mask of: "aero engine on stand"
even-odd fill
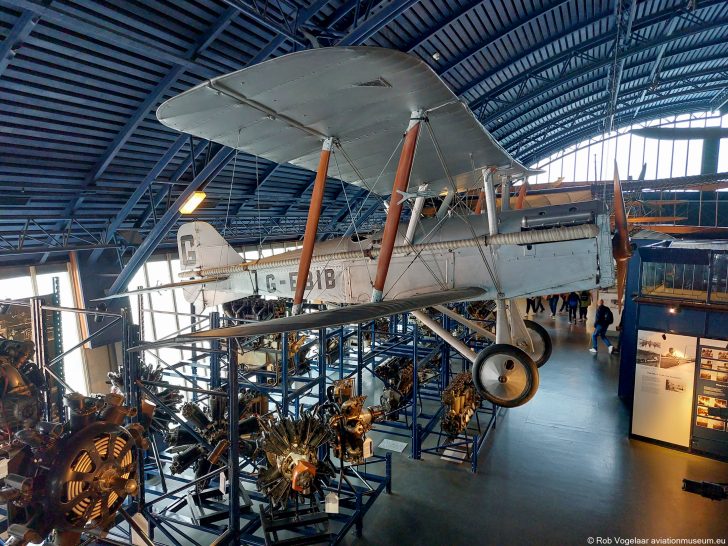
[[[381,405],[388,419],[396,421],[399,420],[399,410],[407,404],[412,393],[413,385],[413,364],[411,359],[404,357],[392,357],[377,366],[374,370],[374,375],[384,382],[384,389],[380,399]]]
[[[224,459],[230,445],[228,434],[227,399],[223,396],[212,396],[210,400],[210,408],[206,412],[195,402],[185,403],[182,407],[181,414],[196,431],[213,449],[209,449],[198,441],[189,431],[180,426],[171,430],[166,438],[171,451],[176,453],[170,467],[171,474],[179,474],[192,467],[196,479],[208,474],[214,467],[225,465]],[[255,439],[250,437],[260,432],[256,415],[267,411],[266,398],[252,390],[246,390],[239,395],[239,413],[240,417],[238,426],[240,453],[247,456],[252,456],[258,448]],[[210,480],[205,483],[197,483],[197,490],[203,489]]]
[[[387,420],[397,421],[401,410],[412,400],[414,366],[411,358],[403,357],[392,357],[379,364],[374,370],[374,375],[384,383],[384,389],[380,398],[380,403]],[[420,384],[426,383],[438,375],[438,363],[435,359],[427,362],[420,362],[418,372],[418,380]]]
[[[321,492],[334,474],[334,468],[328,458],[319,459],[319,448],[331,440],[332,434],[331,429],[310,412],[304,412],[298,420],[287,417],[279,419],[259,418],[262,436],[261,446],[265,454],[268,467],[260,471],[257,483],[258,488],[268,497],[273,508],[285,508],[290,500],[313,500],[316,494]]]
[[[144,423],[146,429],[147,427],[151,434],[167,434],[169,431],[169,426],[172,420],[168,413],[160,409],[155,406],[150,416],[144,415],[141,419],[148,419],[149,423]],[[157,397],[168,409],[176,411],[183,399],[182,394],[171,387],[160,388],[158,387],[150,387],[154,392]],[[139,370],[140,379],[144,381],[159,382],[163,382],[163,369],[159,366],[154,366],[144,363],[140,363]],[[112,391],[120,393],[124,391],[124,384],[121,372],[108,372],[109,383],[112,385]]]
[[[124,419],[135,414],[134,408],[123,405],[123,395],[109,394],[104,397],[87,397],[77,394],[66,395],[70,419],[64,424],[40,422],[33,428],[19,431],[12,442],[5,445],[0,456],[8,459],[8,473],[0,490],[0,502],[8,504],[9,525],[7,546],[24,546],[30,543],[40,543],[54,532],[54,546],[77,546],[83,533],[99,536],[114,525],[117,512],[128,497],[138,493],[137,473],[139,449],[145,449],[144,428],[139,424],[123,425]]]
[[[12,434],[24,428],[29,428],[35,425],[42,415],[42,392],[45,383],[39,368],[30,359],[34,351],[34,344],[29,341],[18,341],[10,340],[0,337],[0,412],[0,441],[9,440]]]
[[[442,394],[442,401],[445,407],[441,422],[441,429],[450,439],[455,438],[466,430],[471,419],[477,410],[481,401],[473,382],[471,371],[466,371],[455,376]]]
[[[327,402],[314,407],[311,412],[304,412],[299,419],[286,418],[276,419],[269,417],[259,419],[262,433],[261,446],[266,455],[268,468],[261,471],[258,480],[258,488],[268,496],[274,508],[284,508],[289,500],[302,497],[311,499],[324,488],[334,474],[335,469],[328,455],[329,446],[340,461],[342,470],[345,462],[358,466],[374,453],[370,440],[365,435],[372,427],[373,423],[384,416],[382,406],[364,407],[365,396],[354,396],[354,379],[342,379],[334,382],[327,390]],[[318,448],[326,446],[325,454]]]
[[[355,464],[360,464],[373,454],[372,441],[366,437],[366,433],[370,430],[375,422],[384,416],[383,406],[372,406],[365,408],[364,403],[366,396],[354,396],[354,379],[344,379],[335,382],[328,389],[327,395],[328,401],[317,409],[317,413],[323,417],[324,421],[331,429],[333,433],[333,439],[332,443],[334,454],[340,461]]]
[[[270,384],[277,385],[280,380],[283,345],[282,335],[261,335],[251,339],[234,339],[239,351],[239,363],[247,370],[263,370],[275,372],[275,378],[268,380]],[[232,319],[251,321],[265,321],[285,316],[286,309],[284,300],[269,300],[263,299],[259,296],[250,296],[224,304],[223,309],[226,316]],[[310,359],[309,352],[312,346],[305,336],[298,336],[294,334],[289,336],[288,351],[288,373],[292,375],[304,375],[310,371]]]

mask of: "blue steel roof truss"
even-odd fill
[[[192,217],[209,221],[237,243],[298,239],[303,235],[313,174],[290,165],[279,165],[176,134],[158,124],[153,112],[163,100],[207,78],[303,48],[341,44],[362,44],[396,48],[420,56],[470,105],[487,128],[519,159],[529,164],[574,143],[603,133],[613,115],[615,128],[655,117],[726,107],[728,93],[728,4],[721,0],[541,0],[402,0],[189,0],[185,2],[138,0],[120,3],[109,0],[0,0],[0,179],[0,189],[14,198],[0,204],[0,253],[6,263],[37,262],[41,251],[64,260],[62,249],[99,247],[117,246],[128,263],[123,278],[156,248],[171,248],[179,219],[174,206],[194,187],[204,187],[209,199]],[[354,233],[352,214],[361,227],[376,226],[383,214],[380,199],[331,178],[327,181],[319,239]]]

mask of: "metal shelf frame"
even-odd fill
[[[243,388],[251,388],[266,396],[281,415],[299,416],[301,412],[325,400],[326,386],[333,380],[362,372],[356,363],[352,363],[345,346],[359,331],[355,328],[342,327],[306,333],[319,348],[307,376],[289,374],[289,335],[282,334],[279,374],[262,370],[245,370],[237,365],[237,345],[230,343],[227,351],[222,350],[221,340],[212,340],[209,346],[183,347],[192,351],[193,359],[171,365],[154,356],[163,366],[165,380],[175,377],[178,384],[143,380],[139,376],[140,358],[131,353],[125,363],[129,394],[139,400],[144,395],[207,449],[212,449],[191,425],[164,404],[153,391],[157,387],[171,387],[190,394],[193,401],[204,403],[212,396],[228,396],[228,408],[237,408],[237,395]],[[170,475],[163,466],[172,458],[152,443],[152,458],[144,467],[148,476],[159,476],[159,487],[145,487],[145,499],[140,500],[136,509],[144,514],[149,523],[149,536],[153,543],[180,545],[179,537],[183,532],[188,538],[190,531],[218,537],[212,544],[267,544],[260,512],[254,511],[253,506],[267,503],[267,498],[256,490],[256,463],[237,452],[238,442],[231,442],[227,464],[196,480],[183,475]],[[326,516],[337,528],[327,538],[331,544],[338,543],[352,527],[360,535],[364,516],[381,492],[391,492],[391,453],[367,459],[366,464],[358,467],[345,466],[346,480],[340,485],[335,479],[326,490],[340,490],[340,513]],[[211,499],[204,505],[208,510],[216,506],[227,513],[227,518],[190,517],[178,513],[180,508],[192,505],[189,490],[199,482],[210,480],[211,489],[218,485],[221,472],[228,474],[225,498]],[[190,325],[182,330],[233,325],[242,321],[220,316],[214,311],[209,316],[189,315]],[[335,359],[329,359],[326,349],[328,340],[338,338],[339,345]],[[230,437],[236,437],[237,416],[229,415]],[[140,325],[137,336],[143,332],[143,308],[140,300]],[[296,531],[304,538],[312,531],[306,528]],[[275,384],[267,384],[268,379],[275,379]],[[128,345],[137,345],[139,341],[130,341]],[[238,373],[228,373],[232,369],[237,369]],[[361,485],[351,485],[358,480]]]

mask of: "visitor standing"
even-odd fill
[[[560,295],[562,302],[561,308],[560,308],[559,312],[561,313],[565,312],[568,308],[568,293],[565,293]]]
[[[574,292],[570,292],[567,298],[569,317],[569,322],[575,324],[576,322],[577,311],[579,304],[579,295]]]
[[[614,348],[606,336],[607,329],[614,321],[612,312],[604,303],[603,298],[600,302],[596,311],[594,327],[595,327],[592,337],[592,347],[588,350],[593,353],[597,353],[598,336],[602,339],[608,350],[609,354],[612,354]]]
[[[588,309],[591,304],[591,292],[587,290],[583,290],[579,295],[579,320],[585,322],[586,320]]]
[[[553,294],[549,296],[548,300],[549,306],[551,313],[551,318],[555,319],[558,303],[560,298],[559,294]]]

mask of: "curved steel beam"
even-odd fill
[[[40,17],[29,11],[23,10],[13,26],[0,44],[0,76],[15,56],[17,51],[28,37],[40,19]]]
[[[528,132],[519,134],[514,131],[509,132],[509,137],[502,140],[503,145],[508,147],[511,142],[520,140],[536,138],[539,132],[552,128],[561,122],[570,121],[573,116],[584,117],[592,114],[604,105],[600,95],[594,95],[597,99],[576,105],[569,111],[555,117],[547,117],[565,108],[564,104],[540,116],[543,121],[535,121],[518,129],[521,130],[538,124],[534,129]],[[728,83],[728,79],[724,76],[720,79],[699,82],[706,85],[700,88],[694,88],[684,91],[678,91],[686,86],[698,85],[684,82],[669,89],[663,89],[661,93],[669,93],[670,97],[681,95],[692,94],[721,89]],[[650,88],[651,84],[647,84],[631,89],[623,95],[623,102],[628,97],[638,94],[646,88]],[[654,104],[655,100],[647,100],[639,103],[641,105],[648,104]],[[627,109],[635,107],[638,103],[634,101]],[[624,107],[619,114],[625,111]]]
[[[528,25],[545,14],[558,9],[571,3],[570,0],[564,0],[554,5],[541,8],[526,16],[526,19],[519,19],[512,24],[500,30],[494,35],[485,36],[483,41],[476,44],[438,70],[438,74],[442,76],[482,51],[492,44],[504,38],[513,32]],[[591,19],[589,24],[593,24],[594,21],[598,21],[612,14],[612,10],[607,10],[603,14]]]
[[[654,91],[657,93],[669,92],[672,88],[665,88],[666,84],[677,83],[685,85],[698,85],[723,81],[728,82],[728,66],[720,78],[692,81],[691,78],[698,78],[718,74],[722,74],[714,69],[705,69],[662,80],[659,88]],[[506,146],[509,139],[518,138],[517,132],[539,123],[539,120],[532,120],[516,128],[507,126],[518,118],[506,123],[498,128],[490,131],[496,139],[502,139]],[[561,103],[542,114],[535,111],[559,100],[558,95],[541,104],[533,106],[531,110],[537,113],[542,118],[550,115],[570,106]],[[635,90],[644,91],[649,91],[654,85],[650,82],[635,87],[622,89],[626,96],[632,96]],[[599,78],[564,92],[566,94],[574,93],[583,88],[598,82],[604,78]],[[642,76],[631,79],[625,84],[631,84],[644,80],[646,76]],[[688,63],[684,66],[691,66],[695,63]],[[644,95],[639,102],[644,103]]]
[[[603,65],[573,76],[565,75],[562,81],[556,81],[548,85],[539,88],[528,95],[521,97],[484,119],[480,120],[482,124],[489,126],[489,131],[494,134],[511,123],[524,113],[517,113],[511,119],[500,122],[499,127],[493,127],[489,124],[502,118],[511,112],[526,105],[528,110],[533,110],[541,107],[564,95],[573,93],[600,82],[604,79],[603,73],[594,76],[567,89],[561,88],[566,84],[604,66]],[[723,54],[701,58],[698,62],[694,60],[663,67],[663,72],[691,67],[697,64],[726,60],[726,56]],[[701,43],[696,48],[692,46],[672,53],[670,57],[682,55],[717,45],[723,45],[726,40],[714,40],[709,43]],[[651,58],[626,67],[622,70],[630,71],[655,64]],[[649,76],[647,73],[621,81],[622,88],[626,86]],[[528,105],[530,102],[552,91],[558,91],[554,95],[538,104],[534,105]],[[708,73],[716,73],[717,69],[711,69]]]
[[[612,41],[613,37],[607,34],[603,34],[583,42],[575,47],[566,49],[557,55],[549,55],[546,60],[524,71],[522,75],[510,79],[471,102],[470,106],[474,110],[495,97],[501,95],[510,89],[518,86],[534,75],[558,66],[563,62],[569,62],[573,58]],[[519,54],[518,58],[505,62],[472,81],[465,86],[454,91],[460,96],[468,92],[532,54],[548,45],[547,43],[542,43],[526,52]],[[683,11],[672,8],[657,13],[647,18],[636,20],[633,25],[633,33],[670,19],[677,13]],[[549,44],[571,36],[603,18],[590,20],[549,39]],[[664,37],[650,42],[648,46],[639,45],[624,54],[630,56],[650,48],[659,46],[663,43],[676,39],[676,35]],[[721,4],[723,0],[706,0],[699,5],[700,10],[717,4]],[[715,24],[702,25],[702,29],[715,28]],[[728,24],[724,19],[718,26]],[[695,32],[699,31],[696,25]]]
[[[449,26],[459,19],[477,8],[483,4],[483,0],[471,0],[458,7],[444,20],[440,21],[436,21],[435,25],[430,26],[422,35],[418,36],[399,49],[411,53],[416,49],[422,46],[436,34]]]
[[[114,295],[125,289],[128,283],[136,272],[146,261],[165,237],[169,234],[171,229],[179,218],[181,214],[179,209],[193,192],[213,180],[225,167],[234,156],[235,150],[223,147],[184,189],[149,233],[115,280],[109,290],[109,295]]]
[[[341,46],[361,44],[375,34],[394,19],[415,4],[420,0],[401,0],[392,2],[375,13],[359,24],[338,42],[337,45]]]

